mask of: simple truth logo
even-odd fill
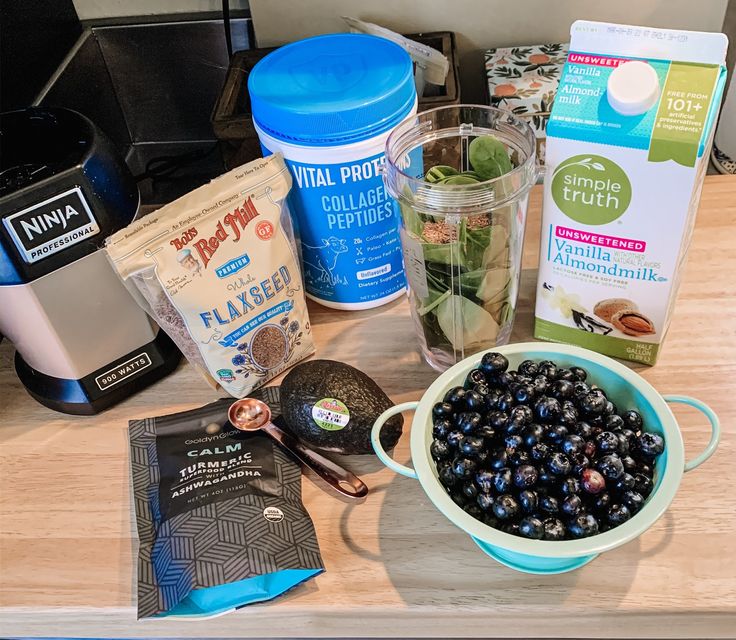
[[[590,225],[598,225],[610,223],[620,217],[627,209],[631,200],[631,183],[622,168],[611,160],[601,156],[584,154],[571,157],[559,165],[552,176],[551,193],[556,205],[565,215],[578,222]]]

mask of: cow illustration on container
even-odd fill
[[[333,286],[340,284],[347,284],[347,279],[343,276],[335,275],[334,271],[339,255],[347,252],[348,248],[344,239],[339,239],[333,235],[328,238],[322,240],[318,246],[313,246],[302,243],[302,256],[306,271],[311,268],[311,276],[317,281],[327,283]]]

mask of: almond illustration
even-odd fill
[[[638,311],[638,305],[629,299],[617,298],[603,300],[597,303],[594,308],[594,314],[605,322],[611,323],[614,315],[622,311],[629,310]]]
[[[644,315],[635,310],[628,309],[620,311],[613,315],[611,322],[613,326],[627,335],[636,336],[650,335],[656,333],[654,325],[651,320]]]

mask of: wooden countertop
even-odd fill
[[[578,571],[558,576],[529,576],[509,570],[480,553],[471,539],[433,509],[416,481],[393,474],[370,456],[343,458],[344,463],[362,476],[372,491],[364,505],[348,505],[322,491],[311,478],[304,478],[304,503],[314,519],[327,572],[277,600],[206,621],[136,620],[134,583],[137,546],[129,489],[127,420],[193,408],[217,397],[188,365],[144,392],[97,417],[72,417],[51,412],[35,403],[23,390],[12,369],[12,349],[5,343],[0,348],[0,636],[147,637],[395,636],[402,637],[736,637],[736,268],[736,177],[707,177],[674,319],[658,365],[639,370],[660,392],[693,394],[711,405],[720,416],[724,432],[717,454],[703,467],[686,476],[669,511],[642,537],[604,555]],[[347,361],[368,373],[398,402],[417,398],[437,374],[420,360],[405,301],[376,310],[350,313],[311,307],[319,356]],[[512,340],[530,340],[539,233],[540,190],[532,194],[519,308]],[[693,410],[676,408],[689,458],[702,449],[709,438],[705,420]],[[408,438],[405,434],[396,452],[397,460],[408,462]]]

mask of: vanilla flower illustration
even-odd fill
[[[583,312],[587,311],[581,303],[579,295],[574,293],[567,293],[562,286],[558,285],[553,288],[543,288],[543,294],[551,307],[557,309],[564,318],[571,319],[573,311]]]

